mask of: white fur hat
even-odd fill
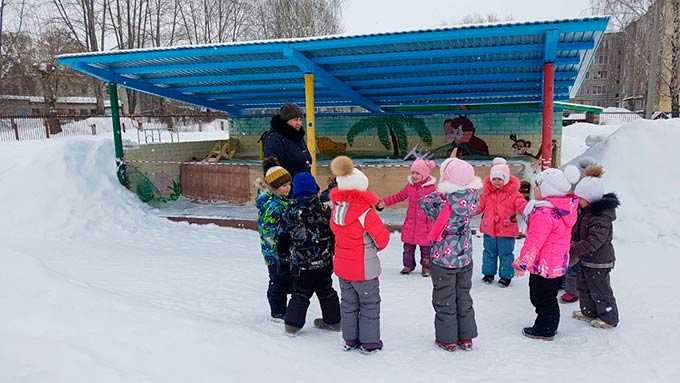
[[[584,177],[576,186],[574,192],[577,196],[586,200],[591,203],[602,199],[604,192],[604,184],[602,179],[600,178],[603,173],[603,169],[597,165],[589,165],[584,171]]]
[[[500,157],[494,158],[490,172],[490,179],[498,178],[503,180],[503,184],[507,185],[510,179],[510,169],[505,159]]]
[[[548,168],[541,172],[536,178],[536,182],[538,185],[542,195],[545,197],[555,196],[559,197],[567,195],[570,191],[572,186],[562,170],[552,168]]]
[[[331,172],[335,175],[339,190],[354,190],[367,191],[369,183],[367,176],[362,172],[354,167],[351,159],[346,156],[338,156],[331,163]]]

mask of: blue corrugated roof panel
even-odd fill
[[[565,20],[473,25],[415,31],[349,36],[336,36],[247,42],[64,55],[59,57],[59,62],[76,70],[132,89],[231,113],[250,108],[267,107],[289,101],[304,104],[303,73],[314,73],[316,80],[316,100],[321,105],[355,105],[378,113],[386,106],[481,103],[502,103],[522,101],[542,101],[542,65],[547,61],[554,62],[556,71],[555,100],[566,100],[582,79],[608,22],[607,16]]]

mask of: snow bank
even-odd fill
[[[573,160],[577,161],[582,157],[589,157],[602,164],[606,171],[604,178],[608,191],[617,192],[622,202],[615,232],[618,238],[633,241],[655,241],[669,237],[675,239],[680,238],[680,169],[678,165],[677,144],[680,140],[680,119],[658,121],[642,120],[623,125],[601,143],[595,145]],[[573,134],[571,127],[567,127],[564,134]],[[583,127],[588,131],[595,127]]]
[[[173,223],[157,216],[132,193],[121,187],[115,177],[112,141],[107,137],[73,137],[50,141],[0,143],[0,246],[0,382],[159,382],[271,381],[274,371],[277,382],[324,381],[494,381],[501,377],[511,382],[624,381],[680,382],[680,332],[676,331],[680,310],[680,294],[662,294],[675,289],[680,258],[669,235],[653,235],[652,221],[672,227],[672,208],[677,218],[677,189],[680,176],[669,162],[678,121],[624,128],[589,152],[600,155],[609,169],[607,183],[622,195],[621,221],[617,223],[617,266],[611,276],[623,321],[616,330],[601,331],[569,318],[574,305],[561,305],[562,319],[555,342],[541,342],[522,337],[520,328],[531,324],[535,314],[528,297],[527,278],[516,278],[506,290],[481,283],[482,238],[473,238],[474,270],[472,293],[479,332],[473,352],[444,353],[434,345],[432,282],[418,275],[400,276],[402,244],[394,233],[387,249],[381,253],[381,332],[386,349],[371,357],[341,350],[342,336],[313,328],[310,322],[321,314],[316,299],[312,299],[305,328],[295,339],[285,335],[281,324],[270,322],[266,296],[267,277],[256,232]],[[634,244],[620,234],[640,231],[634,239],[657,238]]]
[[[562,164],[566,164],[578,156],[584,153],[591,145],[587,145],[590,143],[601,141],[616,131],[621,125],[614,125],[606,126],[587,123],[576,123],[562,128],[562,137],[561,160]]]

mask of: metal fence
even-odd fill
[[[19,141],[48,139],[58,137],[105,134],[112,132],[112,121],[110,116],[84,116],[76,115],[54,116],[33,116],[29,117],[12,115],[0,115],[0,141]],[[188,115],[158,115],[154,116],[121,116],[121,129],[124,136],[141,144],[148,143],[173,142],[180,141],[180,133],[211,131],[228,131],[229,127],[227,120],[218,116]]]

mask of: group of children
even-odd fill
[[[534,199],[527,202],[519,191],[519,182],[504,159],[495,159],[489,175],[482,181],[469,163],[455,157],[455,152],[440,165],[439,183],[431,175],[436,163],[421,158],[413,162],[407,184],[401,191],[382,200],[368,190],[369,180],[345,155],[336,158],[330,163],[336,186],[328,193],[331,209],[319,199],[319,189],[311,174],[304,172],[292,176],[281,167],[265,162],[266,173],[257,196],[258,220],[262,248],[269,270],[268,296],[272,318],[284,320],[286,333],[295,334],[303,327],[311,296],[317,294],[323,316],[314,321],[315,327],[342,332],[345,350],[358,349],[366,354],[381,350],[379,277],[381,270],[378,253],[388,245],[389,233],[376,211],[407,199],[408,207],[401,234],[404,249],[402,274],[409,274],[416,269],[415,250],[420,247],[422,275],[431,277],[433,286],[432,301],[435,312],[435,343],[445,351],[470,350],[477,332],[471,289],[472,283],[472,234],[470,223],[473,216],[482,214],[480,230],[484,235],[482,281],[491,284],[498,273],[500,287],[508,287],[513,277],[530,273],[530,299],[538,314],[533,326],[524,328],[524,336],[552,341],[557,329],[560,315],[557,295],[568,269],[576,281],[581,309],[573,313],[573,318],[590,322],[593,327],[610,328],[618,325],[618,310],[610,285],[609,274],[614,265],[612,225],[619,202],[614,194],[605,194],[600,166],[592,165],[583,170],[572,168],[567,171],[547,169],[537,175],[534,186]],[[514,257],[515,238],[519,235],[519,221],[526,222],[526,238],[518,258]],[[331,276],[333,272],[340,278],[341,300],[333,288]],[[292,294],[287,305],[287,294]]]

